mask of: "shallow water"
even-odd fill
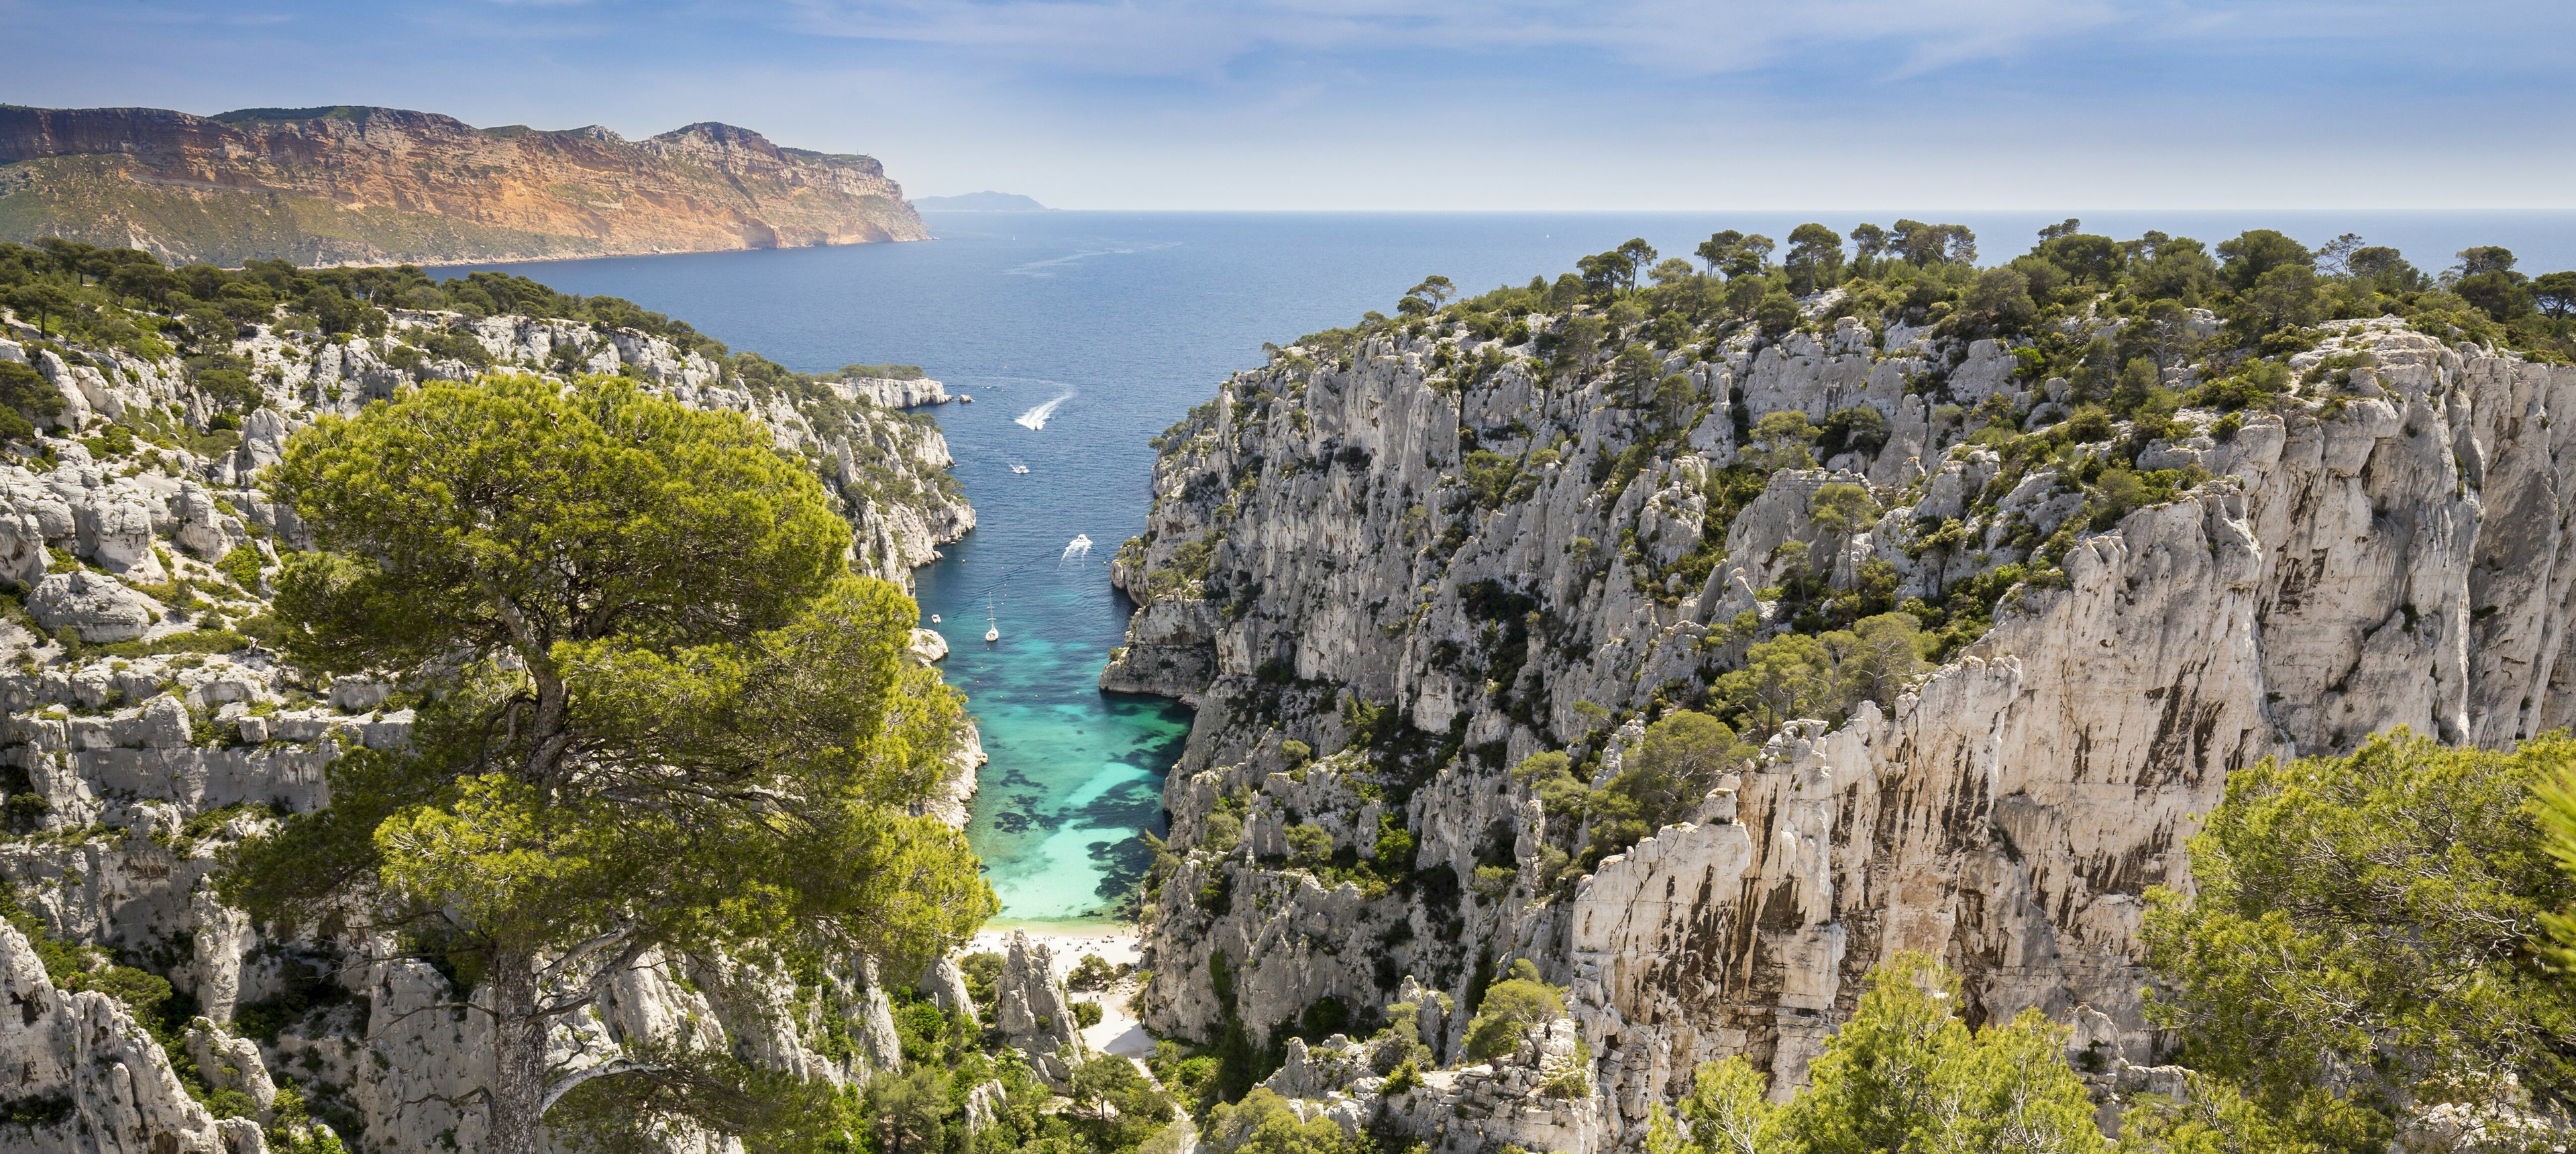
[[[1186,738],[1187,712],[1165,701],[1100,694],[1095,679],[1131,608],[1107,584],[1106,558],[1144,525],[1152,452],[1146,441],[1210,396],[1228,371],[1261,363],[1262,347],[1383,310],[1425,274],[1445,273],[1467,292],[1569,270],[1575,258],[1640,235],[1677,256],[1720,227],[1785,236],[1806,214],[1230,214],[1226,213],[924,214],[941,239],[924,243],[537,263],[505,267],[568,292],[620,295],[801,371],[859,362],[915,362],[975,402],[934,409],[959,462],[955,472],[978,511],[979,529],[919,575],[919,600],[953,647],[947,676],[970,696],[990,757],[968,831],[1011,920],[1096,917],[1131,887],[1151,856],[1136,835],[1161,829],[1160,784]],[[2152,228],[2214,242],[2247,227],[2278,227],[2313,245],[2349,230],[2400,248],[2428,271],[2445,267],[2459,248],[2494,243],[2514,248],[2528,273],[2576,266],[2576,213],[2121,212],[2083,215],[2089,228],[2124,238]],[[1823,213],[1833,227],[1903,215],[1970,224],[1990,262],[2025,249],[2034,230],[2070,213],[1911,213]],[[1078,533],[1096,544],[1086,557],[1063,554]],[[1003,639],[984,644],[988,598]]]

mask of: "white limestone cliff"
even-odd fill
[[[622,372],[693,406],[746,413],[815,469],[856,531],[855,568],[901,582],[974,524],[935,424],[823,389],[805,397],[720,375],[716,363],[640,333],[556,321],[398,312],[386,337],[322,341],[258,330],[235,347],[265,392],[231,437],[180,366],[93,347],[40,351],[41,370],[79,400],[37,454],[0,457],[0,589],[19,587],[0,630],[0,880],[52,938],[101,948],[168,979],[204,1018],[167,1052],[106,994],[54,991],[17,931],[0,926],[0,978],[27,1013],[0,1015],[0,1049],[27,1077],[0,1100],[68,1112],[59,1131],[35,1128],[39,1150],[255,1152],[273,1118],[214,1118],[173,1073],[173,1053],[193,1060],[201,1091],[236,1091],[267,1110],[290,1087],[357,1149],[476,1148],[482,1126],[474,1095],[489,1073],[473,1042],[482,1024],[447,977],[420,960],[384,960],[386,943],[340,936],[277,938],[216,898],[210,880],[220,848],[325,800],[325,768],[344,747],[399,748],[414,718],[395,686],[362,677],[309,685],[241,630],[261,617],[281,551],[303,540],[302,526],[254,485],[294,431],[325,413],[345,414],[421,379],[472,377],[479,367],[414,346],[470,337],[496,370]],[[556,1033],[556,1058],[578,1067],[633,1039],[721,1046],[753,1062],[842,1085],[902,1061],[884,986],[861,959],[845,959],[801,980],[727,959],[656,956],[597,981],[597,1012]],[[971,736],[949,759],[956,770],[924,811],[961,825],[982,752]],[[0,355],[24,360],[28,344],[0,338]],[[183,652],[148,653],[184,636]]]
[[[974,512],[945,470],[954,463],[934,422],[872,398],[868,390],[821,387],[808,396],[724,375],[716,363],[658,336],[578,322],[509,316],[475,319],[449,312],[394,310],[386,335],[331,338],[255,327],[234,349],[263,392],[260,406],[241,417],[238,444],[226,451],[193,454],[176,478],[161,472],[103,479],[85,499],[47,481],[80,538],[82,555],[119,574],[138,566],[150,580],[152,558],[142,546],[173,523],[194,527],[179,539],[215,557],[242,537],[240,513],[215,510],[208,492],[247,489],[256,470],[278,460],[287,436],[322,413],[350,414],[406,385],[430,379],[462,380],[490,370],[559,376],[579,372],[629,375],[691,407],[740,412],[769,427],[782,450],[811,459],[856,529],[855,560],[860,571],[909,585],[911,570],[938,557],[937,548],[974,528]],[[44,350],[33,361],[72,400],[55,423],[66,430],[86,429],[132,410],[169,425],[205,432],[216,413],[175,358],[151,363],[119,349],[76,349],[81,365]],[[7,511],[21,515],[19,527],[0,515],[0,576],[24,573],[28,514],[47,515],[42,495],[13,493]],[[425,350],[462,336],[483,350],[481,364]],[[0,335],[0,358],[25,360],[25,342]],[[48,541],[68,535],[55,520],[41,520],[35,529]],[[0,478],[0,487],[35,484],[20,471]]]
[[[854,376],[828,381],[827,386],[846,399],[863,400],[883,408],[908,408],[948,403],[952,398],[946,391],[942,382],[924,377],[896,377]]]
[[[235,1119],[219,1122],[185,1091],[160,1044],[110,995],[92,991],[69,993],[54,987],[30,942],[14,927],[0,923],[0,991],[12,1010],[0,1016],[0,1059],[13,1075],[1,1094],[15,1117],[51,1120],[12,1125],[11,1149],[53,1154],[246,1154],[267,1149],[258,1123]]]
[[[1963,975],[1972,1020],[2037,1009],[2087,1020],[2139,1062],[2168,1045],[2141,1017],[2140,920],[2146,888],[2189,883],[2182,845],[2234,769],[2268,756],[2340,751],[2391,725],[2492,745],[2569,723],[2568,644],[2576,370],[2425,337],[2393,319],[2328,322],[2324,345],[2289,362],[2306,379],[2280,414],[2181,412],[2176,434],[2144,447],[2138,469],[2171,469],[2182,490],[2092,529],[2085,495],[2059,468],[2033,468],[2007,488],[1995,453],[1964,444],[1964,411],[1999,395],[2016,408],[2044,405],[2061,383],[2021,380],[2010,348],[1840,319],[1768,343],[1736,338],[1709,359],[1666,353],[1699,407],[1658,414],[1598,373],[1544,381],[1524,346],[1471,373],[1492,343],[1438,329],[1279,352],[1165,435],[1148,533],[1122,550],[1114,573],[1141,605],[1101,684],[1192,701],[1198,724],[1167,788],[1173,857],[1149,903],[1147,1023],[1180,1036],[1211,1038],[1225,1009],[1209,990],[1210,953],[1234,958],[1235,1010],[1259,1035],[1327,996],[1353,1008],[1394,1004],[1415,978],[1453,998],[1423,1038],[1454,1062],[1477,975],[1522,956],[1563,987],[1591,1057],[1599,1114],[1551,1148],[1589,1151],[1629,1145],[1700,1060],[1743,1053],[1791,1088],[1858,995],[1861,975],[1899,949],[1929,950]],[[2058,566],[2000,599],[1991,630],[1943,669],[1841,723],[1792,722],[1699,809],[1580,877],[1550,879],[1548,852],[1573,832],[1504,770],[1534,751],[1571,746],[1601,754],[1600,783],[1636,731],[1603,728],[1731,670],[1748,642],[1786,627],[1774,589],[1801,555],[1848,588],[1866,564],[1885,562],[1906,596],[1935,600],[1976,574],[2023,561],[2064,526],[2073,534]],[[1822,417],[1855,404],[1885,417],[1885,446],[1778,473],[1728,524],[1712,522],[1706,479],[1744,451],[1742,431],[1769,411]],[[1388,816],[1416,840],[1416,874],[1382,893],[1286,859],[1285,827],[1309,823],[1366,861]],[[1866,485],[1884,513],[1847,535],[1818,529],[1808,497],[1827,482]],[[1416,776],[1401,784],[1348,744],[1374,737]],[[1291,738],[1327,755],[1291,773],[1279,747]],[[2311,368],[2359,352],[2371,361],[2340,380]],[[1923,544],[1954,519],[1958,545]]]

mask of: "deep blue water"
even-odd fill
[[[1425,274],[1444,273],[1469,292],[1571,269],[1574,259],[1637,235],[1678,256],[1721,227],[1782,237],[1807,215],[1768,213],[1642,214],[1257,214],[1068,212],[1035,214],[925,213],[939,240],[909,244],[495,265],[573,293],[620,295],[799,370],[821,371],[858,361],[916,363],[976,402],[937,409],[980,526],[919,577],[919,601],[953,646],[947,676],[970,696],[990,756],[969,832],[1011,919],[1094,917],[1131,884],[1149,856],[1135,834],[1160,829],[1159,786],[1186,733],[1187,713],[1162,701],[1101,695],[1095,679],[1129,609],[1107,584],[1105,558],[1142,527],[1152,455],[1146,441],[1212,394],[1226,372],[1261,363],[1261,347],[1383,310]],[[2420,266],[2436,271],[2471,244],[2506,244],[2532,273],[2576,266],[2576,213],[2207,212],[1823,213],[1834,228],[1904,216],[1971,225],[1989,263],[2025,250],[2038,226],[2078,214],[2090,230],[2125,238],[2151,228],[2213,242],[2250,227],[2277,227],[2314,246],[2348,230],[2400,248]],[[996,646],[982,642],[989,596],[1003,636]],[[1064,555],[1077,534],[1096,544],[1087,557]],[[1041,428],[1014,421],[1054,402]]]

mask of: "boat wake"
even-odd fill
[[[1042,430],[1053,414],[1061,404],[1075,395],[1075,389],[1066,385],[1057,395],[1014,418],[1015,423],[1031,430]]]
[[[1130,255],[1175,247],[1181,242],[1168,241],[1130,246],[1083,250],[1058,257],[1029,262],[1004,270],[1004,275],[1043,277],[1052,276],[1055,268],[1099,256]]]

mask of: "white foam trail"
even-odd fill
[[[1092,547],[1093,543],[1086,535],[1079,534],[1067,544],[1059,561],[1073,558],[1077,556],[1087,556]]]
[[[1030,262],[1004,270],[1004,275],[1018,275],[1036,277],[1051,276],[1054,268],[1098,256],[1125,255],[1154,251],[1177,246],[1180,242],[1168,241],[1131,246],[1086,250],[1057,257]]]
[[[1014,423],[1034,431],[1043,429],[1052,415],[1061,404],[1075,395],[1075,390],[1068,385],[1054,397],[1014,418]]]
[[[1031,262],[1004,270],[1004,275],[1017,275],[1037,277],[1050,276],[1052,268],[1096,256],[1130,254],[1133,250],[1112,249],[1079,252],[1055,258]]]

